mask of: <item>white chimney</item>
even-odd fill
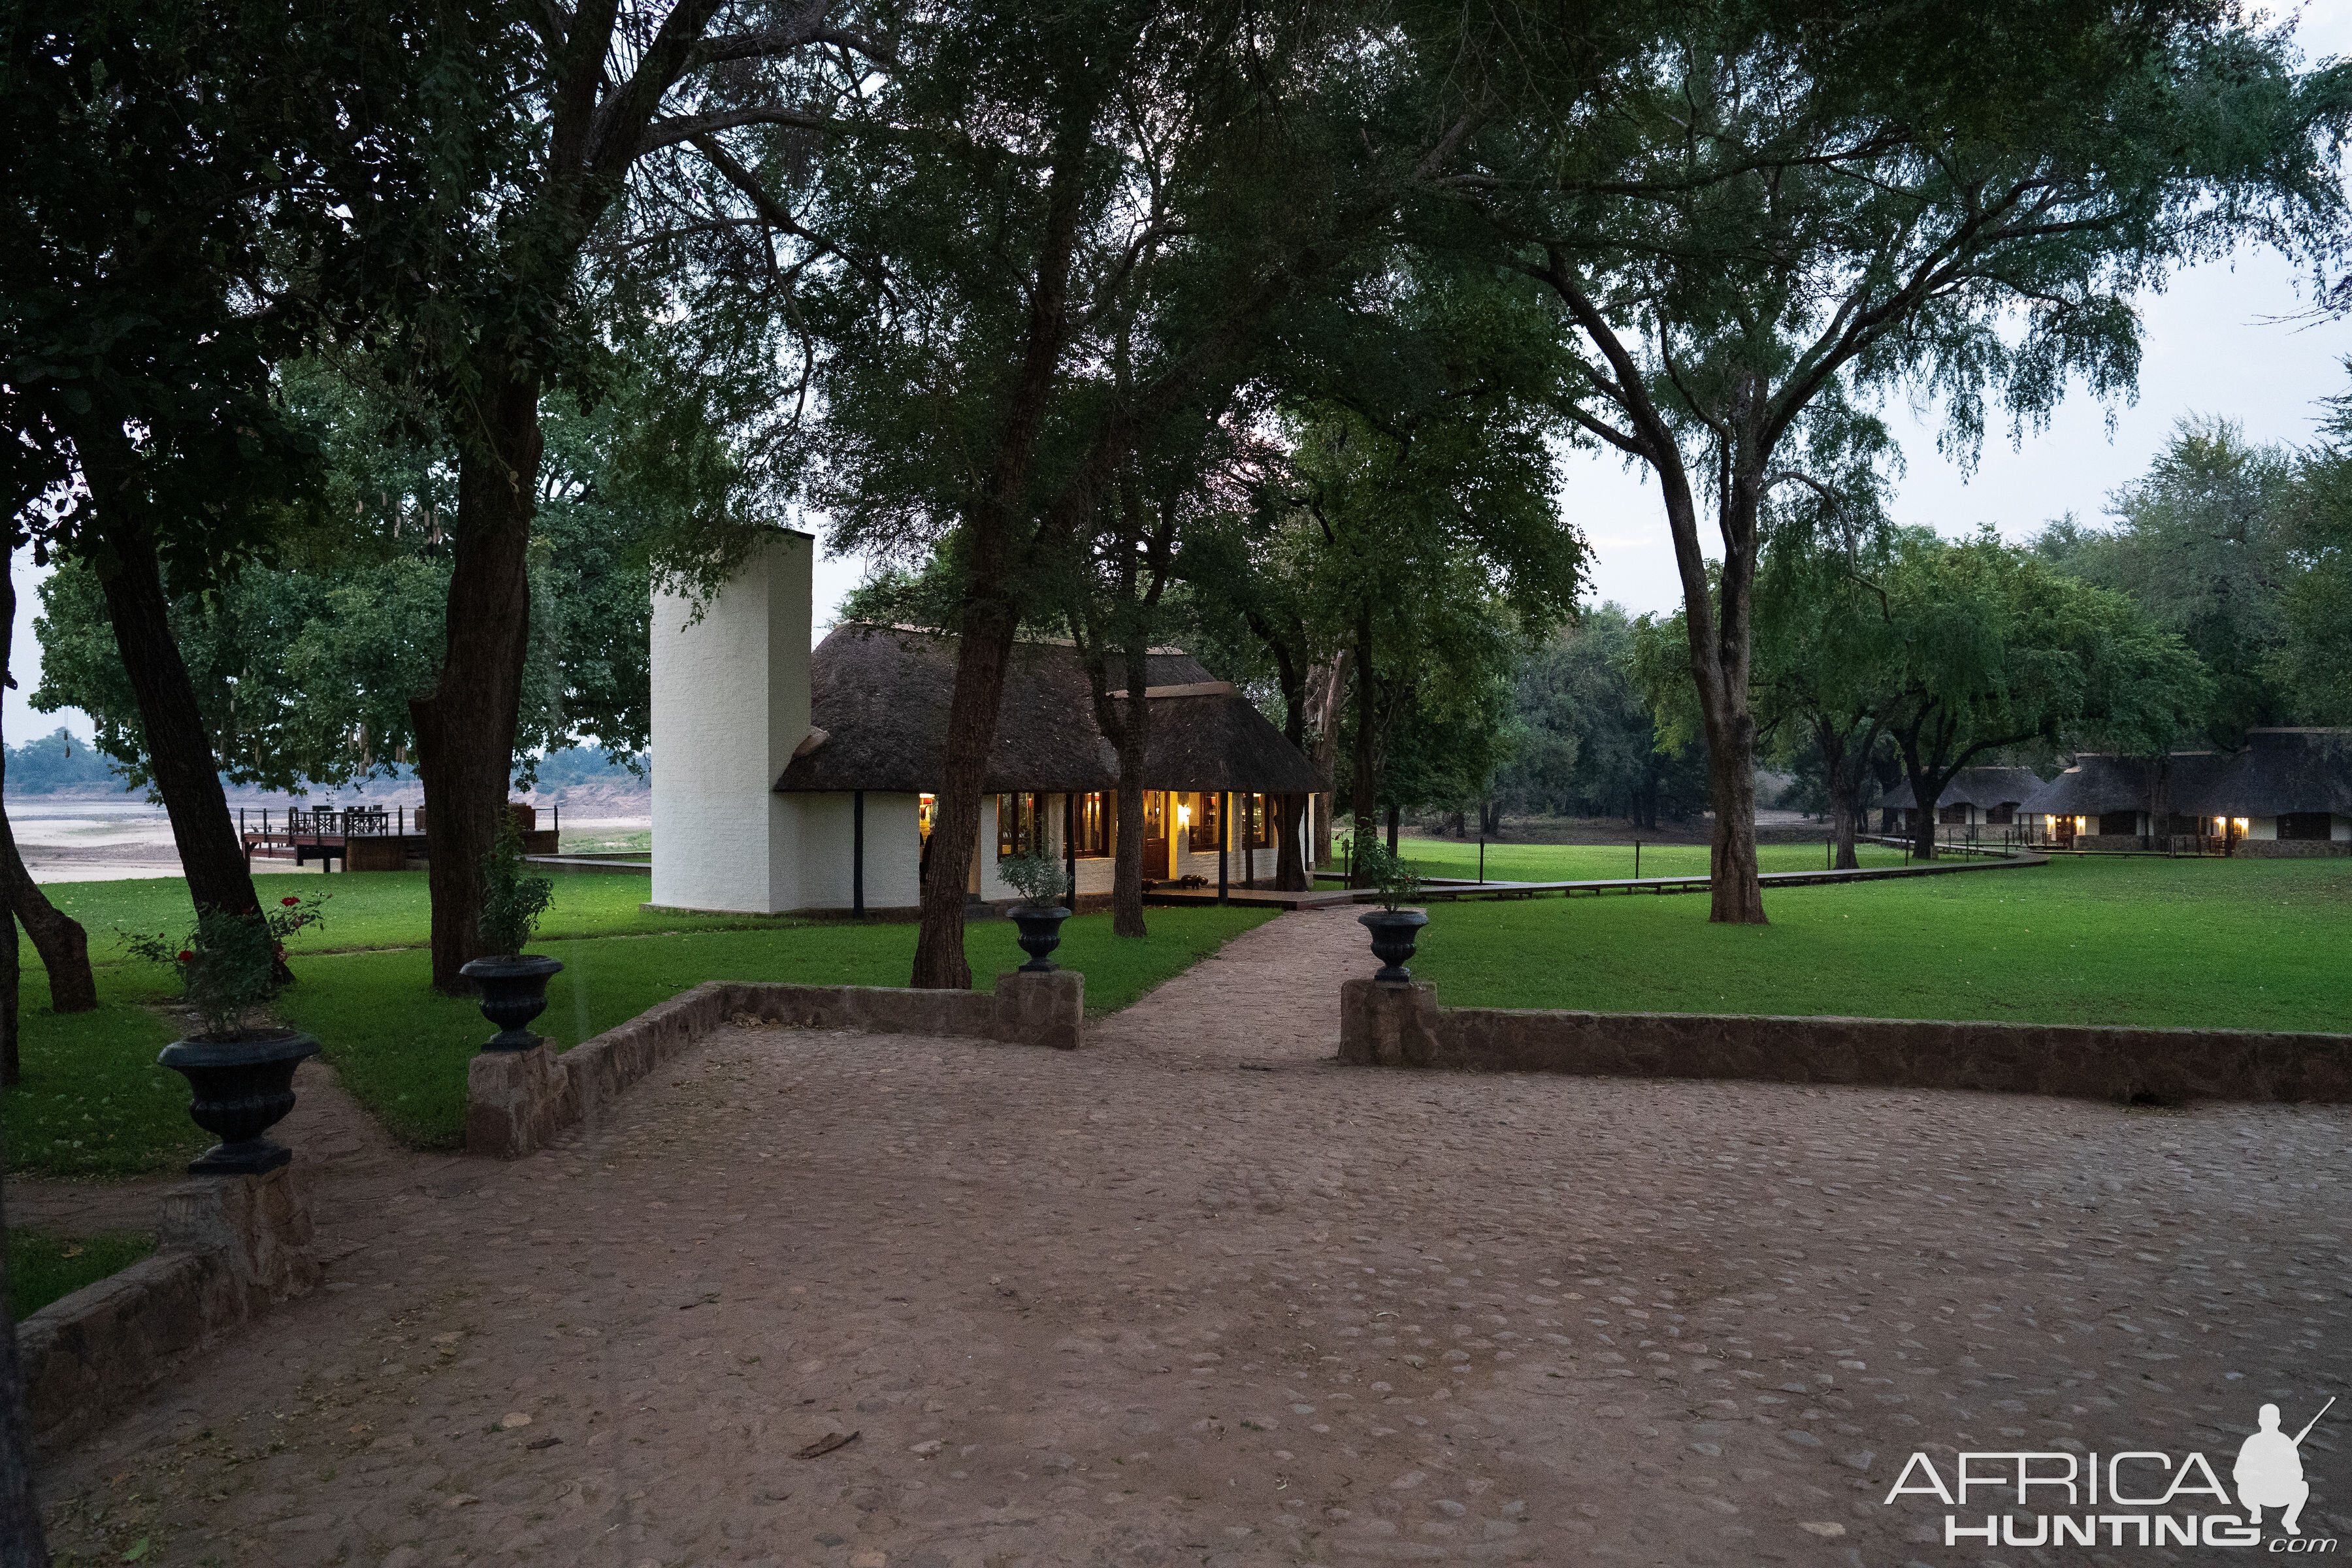
[[[658,592],[653,595],[651,637],[652,902],[658,907],[736,912],[772,912],[803,908],[802,813],[773,787],[810,728],[814,537],[779,529],[694,621],[688,597]]]

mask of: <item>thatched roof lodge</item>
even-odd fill
[[[958,648],[957,638],[920,629],[851,623],[834,629],[812,654],[812,732],[773,786],[781,792],[936,792],[942,777],[944,740]],[[1312,765],[1248,700],[1180,649],[1159,648],[1147,658],[1150,712],[1143,775],[1157,788],[1211,793],[1305,794],[1318,787]],[[1033,640],[1014,645],[984,785],[989,792],[1084,793],[1116,789],[1118,771],[1113,747],[1097,725],[1087,679],[1072,646]]]
[[[2026,813],[2047,818],[2054,835],[2063,839],[2213,839],[2246,854],[2352,854],[2352,729],[2267,728],[2252,730],[2237,752],[2179,752],[2158,760],[2086,753],[2025,803]]]
[[[2038,774],[2024,767],[1984,766],[1959,769],[1939,795],[1936,803],[1938,825],[2006,825],[2014,822],[2019,807],[2043,786]],[[1916,799],[1907,779],[1884,795],[1880,806],[1889,814],[1900,813],[1905,829],[1916,826]]]
[[[957,639],[920,629],[850,623],[835,629],[811,652],[813,539],[782,531],[697,616],[685,600],[656,594],[653,643],[653,745],[664,759],[654,782],[654,904],[722,910],[908,910],[917,905],[940,788]],[[1242,694],[1179,649],[1153,649],[1147,668],[1150,717],[1140,822],[1118,821],[1117,755],[1097,726],[1086,671],[1067,644],[1034,640],[1014,646],[982,784],[982,830],[967,887],[973,897],[996,902],[1015,896],[998,873],[1003,858],[1044,851],[1066,864],[1081,898],[1108,894],[1118,836],[1130,829],[1141,838],[1147,881],[1217,878],[1221,861],[1235,885],[1275,877],[1275,803],[1287,799],[1302,818],[1320,784],[1309,761]]]

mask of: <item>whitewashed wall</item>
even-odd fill
[[[677,595],[654,596],[651,649],[651,745],[656,759],[652,786],[653,902],[665,907],[764,913],[808,906],[801,889],[804,811],[772,787],[809,728],[813,537],[780,531],[691,625],[689,602]]]

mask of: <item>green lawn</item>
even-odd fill
[[[102,1007],[65,1018],[48,1013],[45,975],[25,946],[24,1082],[4,1099],[11,1170],[81,1178],[156,1173],[184,1163],[209,1142],[187,1119],[185,1081],[152,1060],[177,1030],[159,1008],[177,989],[164,971],[124,957],[117,929],[180,929],[185,885],[175,880],[49,884],[50,898],[89,928]],[[326,927],[295,938],[289,958],[299,981],[278,1000],[281,1021],[315,1033],[347,1086],[398,1135],[423,1147],[453,1147],[462,1136],[466,1061],[492,1031],[472,1003],[430,991],[423,873],[257,877],[263,899],[321,889],[334,893]],[[903,985],[910,968],[914,925],[644,913],[647,877],[591,872],[557,878],[555,905],[533,949],[565,961],[539,1027],[566,1048],[708,979]],[[1107,914],[1069,921],[1056,961],[1086,973],[1090,1015],[1117,1010],[1272,914],[1261,910],[1204,906],[1150,910],[1151,936],[1139,942],[1112,939]],[[971,925],[967,948],[980,988],[1024,960],[1009,921]]]
[[[1491,880],[1555,881],[1629,878],[1635,875],[1634,849],[1630,846],[1573,846],[1490,842],[1486,848],[1486,877]],[[1423,876],[1469,879],[1478,876],[1479,846],[1448,840],[1400,837],[1399,853]],[[1643,877],[1706,875],[1709,855],[1707,846],[1643,844],[1640,850],[1639,874]],[[1759,847],[1760,868],[1766,871],[1823,869],[1828,862],[1821,844],[1807,845],[1768,845]],[[1901,865],[1905,859],[1902,850],[1865,843],[1858,855],[1864,866]]]
[[[57,1238],[11,1228],[7,1244],[8,1306],[14,1322],[78,1289],[110,1276],[150,1255],[153,1249],[153,1237],[139,1232],[117,1232],[79,1238]]]
[[[1629,896],[1434,905],[1412,969],[1448,1005],[2003,1020],[2352,1033],[2352,859],[2172,861],[2060,858],[2043,868],[1766,891],[1767,927],[1709,926],[1704,895]]]
[[[267,906],[287,896],[329,895],[322,926],[302,935],[298,951],[310,952],[413,945],[423,942],[430,921],[426,873],[420,870],[359,874],[259,874],[254,879],[257,895]],[[590,872],[556,876],[555,899],[541,930],[547,937],[776,927],[798,923],[785,916],[654,914],[640,908],[649,896],[649,877],[619,873]],[[192,921],[184,880],[178,879],[45,884],[44,889],[60,910],[83,924],[89,935],[93,963],[125,963],[121,931],[184,933]]]

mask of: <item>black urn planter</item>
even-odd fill
[[[1010,913],[1019,930],[1018,943],[1031,957],[1031,962],[1020,966],[1022,973],[1043,973],[1055,971],[1056,967],[1048,957],[1060,945],[1060,926],[1072,913],[1068,908],[1055,906],[1048,908],[1016,907]]]
[[[525,1051],[539,1046],[542,1038],[524,1028],[547,1007],[546,988],[549,979],[564,968],[562,962],[538,955],[500,955],[478,958],[462,966],[459,973],[476,981],[481,989],[480,1012],[501,1031],[482,1046],[483,1052]]]
[[[1428,917],[1423,910],[1379,909],[1359,915],[1360,921],[1372,932],[1371,949],[1383,964],[1374,976],[1376,982],[1403,984],[1411,982],[1411,973],[1405,962],[1415,954],[1418,930],[1427,924]]]
[[[191,1119],[222,1141],[186,1167],[190,1174],[261,1174],[289,1163],[291,1151],[263,1135],[291,1110],[297,1100],[290,1085],[298,1064],[320,1050],[315,1037],[290,1030],[269,1030],[239,1040],[192,1038],[173,1042],[159,1054],[158,1062],[186,1076],[193,1090]]]

